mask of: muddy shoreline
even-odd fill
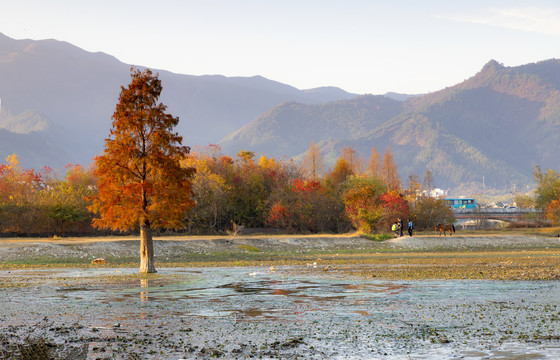
[[[509,235],[457,235],[450,237],[424,235],[411,237],[405,236],[382,241],[374,241],[352,235],[340,236],[241,236],[236,238],[222,237],[158,237],[154,239],[155,261],[164,263],[174,259],[187,259],[188,255],[221,254],[229,254],[233,262],[238,255],[246,253],[276,253],[297,254],[329,252],[401,252],[408,251],[421,252],[496,250],[544,249],[560,249],[560,238],[548,236]],[[0,262],[6,263],[27,261],[33,263],[34,259],[59,258],[61,263],[66,259],[86,263],[95,258],[133,258],[138,256],[139,241],[138,237],[109,237],[107,238],[76,238],[52,239],[16,238],[0,239]]]
[[[433,358],[514,359],[526,357],[552,359],[560,348],[560,309],[557,304],[560,291],[560,239],[546,236],[506,235],[502,236],[404,237],[377,242],[355,236],[325,237],[273,236],[226,238],[159,238],[155,243],[157,274],[137,275],[138,240],[133,238],[105,239],[99,241],[84,239],[12,239],[0,242],[0,300],[4,305],[0,311],[0,355],[14,355],[29,350],[38,354],[34,359],[208,359],[212,358],[315,359],[384,359]],[[109,264],[94,267],[89,261],[99,257],[108,258]]]
[[[554,280],[560,278],[560,238],[549,236],[507,234],[503,235],[459,235],[446,237],[426,235],[394,238],[383,241],[373,241],[357,236],[250,236],[233,238],[223,237],[164,237],[155,239],[154,246],[156,268],[183,267],[275,266],[300,265],[303,272],[343,272],[349,275],[385,279],[483,279],[506,280]],[[116,238],[16,239],[0,240],[0,270],[27,268],[47,268],[138,267],[139,239],[132,237]],[[92,265],[91,261],[98,258],[106,259],[107,263],[103,265]]]

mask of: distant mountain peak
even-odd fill
[[[4,129],[11,132],[21,134],[27,134],[33,132],[41,132],[48,128],[48,121],[36,112],[32,110],[27,110],[22,113],[17,115],[13,115],[8,111],[4,109],[0,109],[0,129]]]
[[[405,101],[412,97],[421,96],[421,95],[402,94],[400,93],[392,92],[388,92],[383,95],[383,96],[399,101]]]
[[[480,71],[473,77],[469,80],[466,81],[466,83],[472,82],[473,79],[476,84],[478,86],[485,81],[491,80],[497,76],[501,72],[507,68],[504,65],[495,60],[491,60],[484,65]]]
[[[483,66],[482,71],[493,71],[503,69],[505,68],[505,66],[497,61],[493,59],[491,60]]]
[[[331,91],[345,91],[341,89],[341,88],[333,86],[322,86],[316,88],[306,89],[302,90],[305,92],[309,92],[326,91],[324,90]]]
[[[341,100],[348,100],[358,96],[357,94],[349,93],[342,89],[338,87],[332,86],[324,86],[320,87],[302,90],[306,94],[316,96],[322,96],[330,101]]]

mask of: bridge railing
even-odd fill
[[[458,208],[453,210],[455,214],[532,214],[530,213],[536,214],[541,213],[541,211],[533,208]]]
[[[535,219],[542,217],[542,211],[530,208],[472,208],[470,209],[454,209],[454,214],[456,219],[465,221],[468,220],[482,220],[486,219],[490,220],[517,221],[529,218]]]

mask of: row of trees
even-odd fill
[[[421,185],[417,177],[411,176],[404,190],[383,176],[381,171],[374,173],[371,165],[362,170],[352,148],[344,148],[332,170],[326,172],[321,169],[322,159],[313,142],[301,165],[291,160],[281,161],[263,156],[256,160],[252,152],[240,151],[235,158],[220,154],[220,148],[215,145],[195,151],[181,162],[184,169],[197,169],[191,179],[193,207],[185,211],[184,218],[188,233],[224,233],[233,223],[254,228],[276,228],[287,232],[316,233],[325,232],[338,233],[356,229],[366,232],[388,231],[391,222],[397,218],[412,219],[418,228],[431,228],[434,223],[451,220],[452,214],[446,211],[440,200],[420,195],[422,190],[431,186],[431,174],[427,173]],[[0,167],[0,232],[6,234],[40,235],[93,234],[101,232],[91,227],[95,214],[87,210],[92,202],[87,200],[98,193],[98,180],[91,166],[86,168],[79,165],[68,165],[64,177],[56,177],[48,167],[38,171],[20,168],[16,155],[10,155]],[[533,204],[544,212],[545,218],[560,226],[560,174],[551,169],[544,171],[537,167],[534,174],[537,185],[534,196],[524,195],[522,200]],[[393,168],[386,174],[398,173],[387,150],[383,156],[385,168]],[[374,148],[368,165],[378,157]],[[313,160],[315,166],[304,165]],[[174,224],[175,229],[181,224]]]
[[[94,194],[96,187],[96,180],[90,169],[85,169],[78,165],[68,165],[65,176],[61,178],[54,177],[52,170],[46,167],[39,171],[23,169],[19,166],[16,154],[6,157],[6,164],[0,165],[0,229],[2,233],[35,235],[40,234],[85,233],[91,232],[92,214],[87,211],[87,202],[86,197]]]
[[[257,159],[251,151],[240,151],[235,158],[221,154],[219,146],[213,145],[194,151],[180,162],[183,169],[196,169],[196,173],[190,175],[192,193],[168,194],[174,196],[188,196],[194,206],[184,209],[184,223],[189,233],[224,233],[235,224],[251,228],[275,228],[286,232],[309,233],[340,233],[355,229],[365,232],[388,232],[391,223],[398,218],[412,219],[419,228],[429,228],[436,222],[451,220],[453,214],[437,199],[421,196],[422,187],[416,177],[410,177],[406,189],[401,188],[397,168],[388,148],[381,158],[374,147],[365,169],[352,147],[344,147],[332,170],[325,172],[321,155],[312,142],[303,162],[299,164],[291,160],[279,160],[262,156]],[[98,221],[94,215],[99,209],[99,183],[107,180],[99,177],[99,168],[96,173],[93,167],[84,168],[78,165],[68,165],[64,177],[58,179],[48,167],[39,172],[20,168],[16,155],[6,158],[6,164],[0,165],[0,229],[1,233],[34,235],[96,234],[100,231],[93,228],[92,223]],[[105,201],[105,206],[111,209],[113,222],[127,214],[116,213],[127,200],[126,190],[106,187],[107,191],[121,194],[113,202]],[[181,223],[161,224],[164,229],[181,228]],[[164,200],[158,212],[169,211]],[[115,222],[114,231],[127,229]]]

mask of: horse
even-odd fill
[[[452,233],[455,232],[455,228],[453,224],[439,224],[435,226],[435,229],[436,233],[439,229],[440,233],[440,237],[443,231],[444,236],[446,236],[446,231],[449,231],[451,237],[452,235]]]

